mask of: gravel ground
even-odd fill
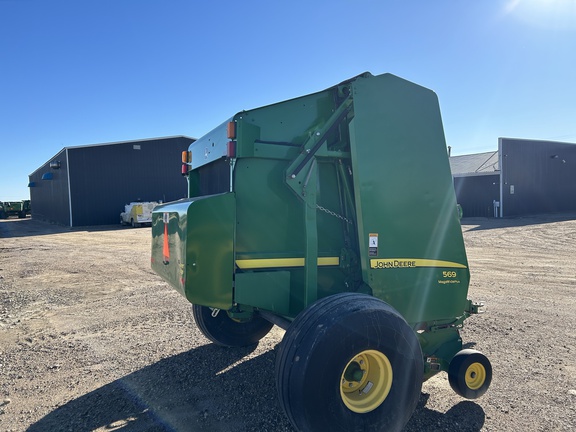
[[[213,345],[200,334],[193,321],[189,304],[149,269],[150,228],[101,227],[71,230],[30,220],[11,219],[0,222],[0,431],[238,431],[293,431],[277,402],[274,381],[275,352],[284,332],[277,327],[253,349],[224,349]],[[490,358],[495,372],[489,393],[474,401],[463,400],[451,390],[445,373],[436,376],[423,385],[420,402],[405,431],[576,431],[576,296],[576,214],[499,220],[485,219],[463,219],[463,228],[472,274],[469,297],[487,302],[487,314],[468,319],[462,334],[465,345],[482,351]]]

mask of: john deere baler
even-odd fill
[[[481,397],[490,384],[492,372],[489,360],[477,351],[463,350],[459,330],[465,320],[482,306],[468,300],[469,270],[459,219],[437,97],[432,91],[390,74],[376,76],[366,73],[323,91],[237,114],[194,143],[183,155],[183,171],[188,181],[188,198],[156,207],[153,215],[152,268],[192,303],[195,322],[206,337],[218,345],[239,346],[256,343],[275,324],[287,329],[275,363],[279,401],[297,430],[399,430],[407,423],[419,398],[422,381],[445,370],[453,389],[465,398]]]

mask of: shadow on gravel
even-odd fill
[[[572,220],[576,220],[576,213],[561,213],[557,214],[546,214],[530,216],[502,218],[490,218],[478,217],[462,218],[461,223],[463,231],[474,231],[496,229],[514,227],[518,227],[542,224],[559,222]]]
[[[480,431],[484,424],[485,418],[485,414],[481,406],[471,401],[465,400],[454,406],[445,413],[442,413],[425,408],[425,406],[430,396],[429,394],[422,394],[417,407],[412,417],[403,432],[439,431],[452,432],[452,431],[465,432],[475,432]]]
[[[275,350],[236,364],[251,352],[254,348],[226,349],[210,344],[166,359],[137,371],[69,402],[57,408],[29,428],[29,432],[115,430],[120,429],[125,432],[196,431],[225,432],[232,431],[293,431],[277,400],[275,387],[274,372]],[[444,413],[426,409],[429,394],[422,394],[417,408],[406,428],[405,432],[428,431],[479,431],[483,425],[485,416],[481,407],[473,402],[463,401]]]
[[[81,232],[83,231],[90,232],[111,231],[127,229],[134,229],[130,227],[124,227],[119,224],[115,225],[89,226],[72,228],[58,225],[51,224],[46,222],[25,218],[27,219],[16,219],[0,220],[0,238],[13,238],[48,235],[59,234],[73,232]]]
[[[275,350],[237,364],[255,348],[226,349],[210,344],[163,360],[135,372],[60,406],[29,428],[30,432],[111,430],[134,431],[230,431],[291,430],[276,400],[274,377]]]

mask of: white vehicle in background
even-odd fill
[[[154,201],[152,202],[132,202],[129,204],[125,205],[125,210],[120,215],[120,221],[121,225],[130,225],[133,227],[139,227],[146,223],[151,225],[152,219],[152,212],[155,207],[161,203]]]

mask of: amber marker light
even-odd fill
[[[190,163],[191,161],[191,152],[189,151],[183,151],[182,154],[182,162],[183,164]]]
[[[236,122],[232,122],[234,121],[230,122],[229,122],[227,126],[227,138],[231,140],[237,139],[236,138]]]

